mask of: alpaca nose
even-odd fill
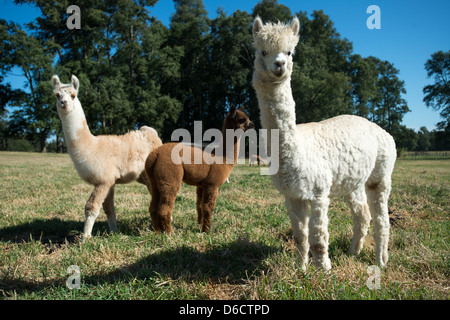
[[[285,61],[276,61],[275,64],[277,67],[281,68],[285,65]]]
[[[251,129],[255,127],[254,123],[251,121],[250,121],[248,125],[248,128]]]

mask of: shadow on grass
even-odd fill
[[[244,283],[253,276],[258,276],[263,272],[267,272],[269,267],[264,262],[268,257],[283,249],[275,246],[270,246],[262,242],[248,240],[245,236],[228,243],[221,244],[202,250],[185,244],[175,247],[171,246],[160,250],[141,259],[132,264],[123,266],[111,272],[92,274],[82,269],[82,284],[92,288],[110,284],[127,283],[135,279],[149,281],[149,284],[167,280],[172,280],[190,282],[226,282],[236,284]],[[75,244],[80,241],[78,230],[82,229],[83,223],[56,219],[38,220],[17,226],[0,229],[0,241],[17,243],[39,241],[49,247],[49,244],[54,245]],[[15,278],[9,269],[5,272],[0,274],[0,292],[20,294],[27,292],[38,292],[48,288],[65,287],[66,278],[48,279],[31,279]],[[97,229],[107,230],[106,222]]]
[[[263,271],[267,272],[268,268],[264,262],[268,257],[283,249],[279,247],[268,246],[264,243],[250,241],[246,238],[239,238],[232,242],[200,251],[195,248],[185,245],[175,248],[166,249],[148,256],[130,265],[121,268],[107,274],[90,276],[84,279],[85,283],[92,284],[113,283],[123,281],[130,281],[134,279],[153,279],[166,280],[170,279],[191,282],[203,281],[208,282],[226,282],[236,284],[241,284],[251,277],[260,275]]]
[[[49,244],[58,245],[76,243],[80,241],[82,231],[84,226],[84,222],[77,221],[63,220],[56,217],[51,219],[37,219],[30,222],[24,223],[14,226],[4,228],[0,228],[0,242],[25,243],[36,242],[40,242],[45,245]],[[118,221],[118,229],[119,233],[127,235],[134,235],[139,234],[139,230],[150,227],[146,218],[135,219],[123,219]],[[108,225],[106,221],[96,221],[93,230],[93,236],[108,233]]]
[[[67,221],[56,218],[51,219],[37,219],[31,222],[24,223],[16,226],[13,226],[0,229],[0,242],[6,242],[19,243],[40,242],[43,244],[57,244],[72,243],[76,242],[83,227],[83,222],[71,221]]]

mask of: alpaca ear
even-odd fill
[[[233,119],[234,118],[236,117],[236,108],[234,104],[231,104],[229,113]]]
[[[74,75],[72,75],[71,80],[72,85],[75,89],[77,92],[79,88],[79,82],[78,78]]]
[[[253,25],[253,36],[257,36],[255,35],[262,29],[263,25],[263,23],[259,15],[255,18]]]
[[[298,36],[300,29],[300,24],[299,20],[297,16],[296,15],[290,25],[295,36]]]
[[[51,80],[51,84],[53,89],[58,89],[61,85],[61,83],[59,77],[57,75],[53,75]]]

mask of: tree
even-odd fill
[[[378,76],[378,72],[374,61],[367,58],[363,58],[359,55],[355,54],[350,57],[350,74],[352,85],[352,89],[351,93],[353,104],[355,114],[364,117],[368,118],[371,112],[369,104],[369,100],[375,96],[376,92],[376,85]]]
[[[435,52],[425,64],[425,68],[427,72],[427,77],[434,77],[434,84],[425,86],[423,90],[424,96],[425,94],[423,101],[426,103],[427,107],[431,107],[435,110],[441,110],[440,116],[445,120],[436,124],[439,129],[450,130],[450,50],[446,52],[441,51]]]
[[[380,59],[373,57],[368,58],[375,63],[378,73],[378,77],[376,85],[376,93],[369,99],[370,111],[369,119],[370,119],[382,127],[395,136],[395,133],[402,122],[404,115],[410,111],[405,101],[401,95],[406,93],[406,91],[404,82],[398,78],[399,70],[395,68],[393,64],[388,61],[381,61]]]
[[[427,128],[423,126],[419,130],[417,134],[418,137],[416,150],[419,151],[430,151],[433,144],[432,138],[433,139],[431,132],[429,132]]]
[[[66,23],[68,16],[66,10],[69,4],[67,1],[20,0],[16,2],[32,4],[40,8],[42,15],[29,25],[37,38],[46,39],[54,44],[53,49],[57,56],[55,70],[64,79],[70,79],[71,74],[76,74],[81,81],[80,96],[90,128],[94,134],[120,134],[145,124],[153,127],[161,133],[165,127],[172,127],[179,114],[179,103],[164,92],[162,86],[166,88],[173,86],[166,83],[168,74],[175,74],[179,63],[167,46],[168,30],[160,23],[150,17],[148,8],[155,4],[156,0],[141,1],[131,0],[98,2],[93,0],[81,0],[76,3],[81,8],[81,29],[68,29]],[[62,134],[62,128],[57,120],[57,140]],[[167,72],[167,68],[173,68],[174,71]]]
[[[6,118],[7,110],[0,110],[0,150],[5,150],[7,149],[8,133],[8,122]]]
[[[416,132],[414,130],[403,125],[400,125],[395,128],[395,130],[394,134],[391,133],[395,139],[396,147],[399,153],[405,150],[416,150],[418,140],[418,136]]]
[[[170,47],[168,43],[171,31],[158,21],[152,21],[151,25],[144,30],[142,41],[142,56],[144,60],[140,68],[136,71],[135,104],[135,116],[138,126],[145,125],[150,125],[156,129],[162,136],[164,140],[169,140],[173,131],[178,128],[177,124],[182,108],[181,103],[172,95],[174,90],[173,84],[177,82],[180,76],[180,62],[183,52],[183,48],[176,46]]]
[[[253,10],[252,17],[254,18],[258,16],[265,22],[271,22],[276,23],[279,21],[285,23],[289,22],[292,18],[292,15],[290,9],[282,4],[278,4],[278,0],[262,0],[255,6]]]
[[[292,76],[292,83],[293,95],[296,102],[296,108],[297,122],[301,123],[321,120],[344,113],[352,113],[351,88],[351,78],[349,74],[349,58],[352,49],[351,44],[347,39],[341,39],[329,17],[321,11],[313,11],[311,20],[303,11],[297,14],[301,25],[300,40],[294,56],[294,68]]]
[[[168,41],[168,46],[180,48],[184,51],[180,60],[179,77],[172,84],[170,92],[170,96],[175,98],[182,104],[182,111],[178,122],[179,126],[188,129],[192,129],[195,120],[202,119],[207,112],[208,107],[204,89],[207,85],[208,78],[204,76],[209,74],[209,44],[210,38],[208,34],[210,22],[202,0],[175,0],[176,12],[172,15],[170,23],[170,35]]]
[[[450,150],[450,130],[446,129],[448,130],[434,130],[432,131],[433,135],[433,149],[436,150]]]
[[[274,0],[261,0],[250,13],[238,10],[229,15],[220,8],[215,19],[209,19],[202,0],[174,0],[176,10],[168,28],[151,16],[151,8],[157,0],[112,0],[108,1],[80,0],[76,3],[81,8],[81,29],[68,29],[67,25],[69,0],[14,0],[18,4],[33,5],[40,9],[41,15],[24,29],[11,22],[0,21],[0,112],[8,107],[8,118],[2,113],[2,137],[26,138],[45,150],[45,142],[50,135],[56,134],[56,148],[63,151],[62,128],[56,112],[55,101],[48,83],[53,73],[58,74],[63,82],[68,82],[72,73],[76,74],[81,83],[79,95],[91,131],[95,134],[118,134],[147,125],[154,127],[166,142],[175,128],[193,129],[193,121],[202,120],[204,129],[220,127],[230,105],[243,106],[259,128],[259,109],[252,83],[254,52],[251,29],[253,19],[257,14],[265,21],[288,23],[293,18],[290,9]],[[309,15],[305,12],[296,13],[301,23],[300,41],[295,52],[292,85],[296,108],[297,123],[316,121],[347,113],[363,116],[379,124],[394,135],[401,145],[406,145],[410,132],[401,125],[404,113],[410,111],[401,95],[405,93],[404,82],[398,78],[398,70],[390,63],[374,57],[365,58],[353,53],[352,43],[338,33],[331,18],[320,10]],[[4,78],[14,68],[19,68],[26,79],[26,87],[14,91]],[[448,66],[443,62],[440,70],[430,62],[429,73],[437,78],[441,89],[448,79]],[[441,94],[439,99],[430,98],[430,103],[442,109]],[[435,134],[441,144],[448,140],[445,136]],[[443,91],[430,89],[430,93]]]
[[[252,119],[259,118],[259,110],[257,104],[255,104],[255,96],[253,88],[250,86],[252,77],[254,54],[254,50],[251,46],[252,36],[250,30],[252,18],[249,14],[238,10],[228,17],[223,10],[219,10],[217,18],[211,21],[210,42],[209,73],[204,75],[207,79],[208,84],[206,88],[207,94],[208,111],[203,118],[207,122],[206,127],[221,128],[223,120],[227,113],[230,105],[242,106],[246,105],[246,111],[249,112]]]
[[[41,152],[46,152],[46,141],[50,134],[54,128],[54,121],[57,116],[56,111],[53,107],[54,103],[53,95],[48,80],[51,76],[53,55],[51,51],[52,44],[38,39],[28,34],[17,25],[1,20],[0,27],[3,37],[2,51],[1,56],[5,55],[5,50],[11,58],[3,63],[3,69],[9,70],[13,67],[19,68],[26,80],[26,91],[21,90],[15,92],[14,99],[10,99],[9,106],[17,108],[11,113],[12,122],[16,127],[15,133],[21,132],[30,140],[34,140],[38,141]]]

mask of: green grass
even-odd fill
[[[388,266],[381,271],[380,289],[369,290],[367,267],[374,264],[372,229],[361,254],[354,258],[347,254],[352,235],[352,220],[348,209],[341,199],[333,200],[330,207],[330,256],[333,268],[329,274],[320,273],[311,265],[305,273],[296,268],[295,248],[283,198],[273,187],[269,176],[259,175],[259,168],[240,165],[235,167],[230,177],[230,183],[221,186],[210,234],[202,234],[198,226],[195,208],[195,188],[184,185],[178,195],[173,217],[173,236],[155,234],[150,228],[148,209],[150,197],[145,187],[136,183],[116,186],[116,203],[119,233],[108,234],[105,214],[101,214],[93,228],[94,237],[81,244],[79,237],[84,221],[84,206],[93,188],[79,178],[68,155],[0,152],[0,299],[277,299],[449,299],[449,211],[450,160],[399,160],[395,168],[390,206],[392,217]],[[77,265],[81,271],[81,289],[70,290],[66,285],[69,265]]]

